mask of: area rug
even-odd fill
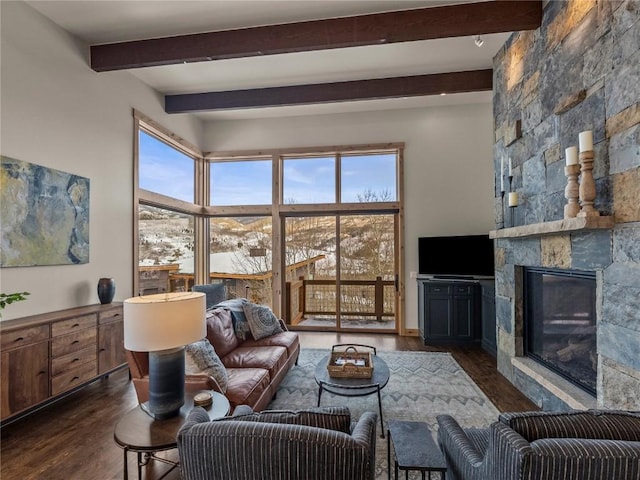
[[[463,427],[480,427],[487,426],[498,418],[498,410],[471,379],[449,353],[382,351],[378,350],[378,356],[388,364],[391,378],[381,394],[386,437],[386,423],[390,419],[426,422],[430,427],[435,439],[437,430],[436,415],[449,414],[455,417]],[[297,366],[293,367],[281,384],[276,397],[269,405],[269,409],[280,409],[295,410],[315,407],[317,403],[318,386],[313,378],[316,364],[330,352],[324,349],[302,349]],[[377,395],[346,398],[323,392],[321,406],[344,405],[349,407],[354,420],[366,411],[378,412]],[[376,445],[376,479],[382,480],[387,478],[387,440],[380,438],[380,424],[378,418]]]

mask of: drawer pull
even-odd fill
[[[38,372],[38,375],[43,375],[47,373],[46,371],[42,370]]]
[[[70,384],[71,383],[79,379],[81,377],[75,376],[70,380]]]
[[[24,337],[19,337],[15,339],[14,342],[16,342],[23,341],[24,339]]]
[[[73,363],[74,363],[80,360],[79,358],[75,358],[70,362]]]
[[[75,323],[71,328],[75,328],[79,326],[79,323]]]
[[[72,343],[72,344],[76,344],[79,343],[79,340],[74,340]]]

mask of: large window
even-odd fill
[[[401,158],[402,145],[305,149],[215,154],[205,154],[138,114],[137,144],[138,148],[136,197],[138,202],[136,287],[139,294],[189,290],[198,283],[224,283],[228,297],[245,297],[254,302],[271,305],[275,313],[296,328],[396,330],[396,314],[399,298],[397,278],[401,263]]]

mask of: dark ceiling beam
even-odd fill
[[[214,110],[272,107],[309,104],[408,97],[482,91],[491,90],[493,70],[479,70],[436,74],[341,82],[228,91],[171,95],[165,96],[165,113],[183,113]]]
[[[467,36],[535,29],[540,27],[542,18],[542,0],[512,1],[496,1],[491,1],[319,20],[159,38],[90,46],[91,66],[94,71],[106,71],[244,57],[309,51],[462,36]]]

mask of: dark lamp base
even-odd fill
[[[184,346],[180,348],[153,352],[149,352],[149,400],[141,407],[157,420],[174,417],[179,414],[180,408],[184,405],[185,383],[185,372]]]

